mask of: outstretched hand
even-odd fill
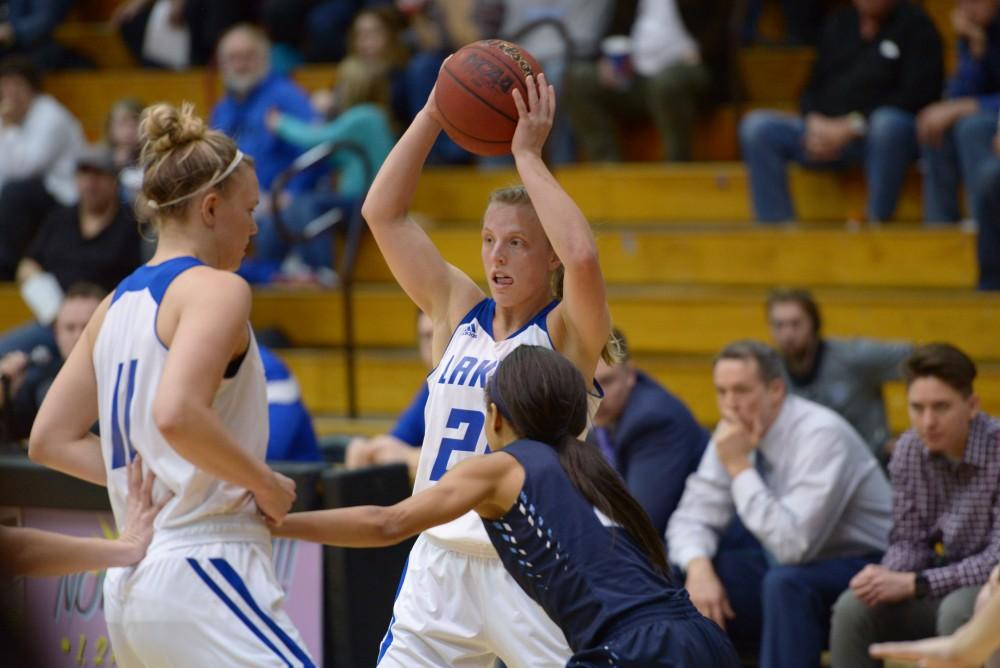
[[[153,536],[153,523],[159,512],[174,496],[172,492],[168,492],[155,504],[152,499],[152,491],[157,476],[150,470],[143,476],[141,456],[137,454],[132,461],[127,464],[128,494],[124,527],[118,539],[120,543],[131,545],[134,549],[135,562],[140,561],[145,554]]]
[[[918,668],[971,668],[980,664],[964,660],[956,648],[956,644],[952,636],[947,636],[915,641],[882,643],[870,645],[869,654],[874,658],[915,663]]]
[[[540,155],[546,140],[552,128],[556,105],[555,88],[548,83],[545,74],[541,73],[536,77],[529,75],[524,82],[527,92],[527,101],[517,87],[511,92],[519,115],[519,119],[511,144],[511,151],[516,157],[520,152]]]

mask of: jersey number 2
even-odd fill
[[[116,469],[125,465],[127,452],[129,462],[136,454],[131,442],[130,423],[131,406],[134,394],[136,372],[138,360],[134,359],[128,362],[125,387],[124,414],[124,437],[118,408],[120,403],[122,378],[126,368],[126,363],[118,363],[112,406],[111,422],[112,434],[112,469]]]
[[[443,438],[440,444],[438,454],[429,477],[430,481],[438,481],[447,471],[452,452],[457,451],[474,452],[483,429],[485,418],[484,414],[478,411],[454,408],[450,413],[446,426],[450,429],[458,429],[464,424],[466,428],[464,435],[461,439]]]

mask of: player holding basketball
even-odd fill
[[[252,214],[258,200],[258,183],[251,163],[224,134],[208,130],[187,104],[180,110],[160,103],[143,112],[143,192],[160,232],[155,257],[126,278],[99,308],[53,384],[39,412],[29,442],[33,460],[108,488],[115,519],[121,528],[127,501],[127,461],[140,452],[144,466],[156,473],[155,498],[174,493],[156,519],[149,551],[136,568],[109,569],[104,586],[105,614],[118,666],[313,666],[295,629],[279,605],[284,595],[272,569],[269,531],[258,511],[280,523],[294,500],[294,483],[264,465],[268,434],[265,380],[258,349],[248,323],[251,295],[248,285],[234,274],[256,229]],[[99,418],[100,439],[88,431]]]
[[[520,117],[510,146],[524,187],[494,192],[483,219],[481,255],[491,296],[487,298],[473,280],[445,261],[426,234],[407,214],[425,158],[442,128],[433,94],[383,164],[363,205],[363,214],[395,278],[419,308],[432,318],[434,369],[428,377],[429,397],[425,411],[426,430],[415,483],[416,493],[434,485],[453,464],[486,451],[482,391],[499,360],[523,344],[554,347],[590,379],[610,333],[610,316],[594,238],[583,214],[546,167],[540,155],[555,112],[555,93],[541,75],[526,79],[527,100],[516,89],[512,92]],[[379,658],[381,667],[444,666],[489,667],[499,655],[510,668],[563,666],[571,653],[562,633],[540,607],[531,600],[504,569],[477,516],[472,513],[422,534],[411,552]],[[554,300],[549,280],[561,269],[565,274],[562,301]]]
[[[651,521],[598,450],[574,437],[587,425],[588,399],[584,378],[570,361],[550,349],[523,344],[501,361],[486,387],[486,438],[493,453],[464,460],[443,476],[439,483],[392,507],[369,506],[291,514],[276,534],[342,546],[370,547],[395,543],[427,528],[474,510],[508,573],[529,596],[540,604],[565,634],[574,653],[566,665],[575,668],[617,666],[624,668],[683,666],[693,668],[735,668],[740,665],[730,642],[720,627],[698,613],[683,589],[669,584],[664,546]],[[487,616],[502,614],[490,599],[482,602]]]

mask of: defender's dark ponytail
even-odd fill
[[[587,426],[587,391],[585,381],[577,368],[563,356],[549,349],[536,346],[519,346],[501,362],[487,387],[487,400],[495,404],[520,437],[548,444],[558,452],[560,464],[576,489],[598,510],[613,521],[621,525],[663,575],[670,578],[663,544],[644,509],[628,492],[621,478],[596,447],[576,438]]]

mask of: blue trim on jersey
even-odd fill
[[[217,558],[211,558],[210,562],[229,583],[265,624],[302,663],[305,668],[315,668],[314,664],[306,652],[301,649],[274,620],[270,617],[257,605],[242,579],[231,565],[225,559]]]
[[[153,321],[153,333],[160,345],[166,350],[168,346],[160,339],[156,326],[158,319],[159,308],[166,290],[176,277],[190,268],[204,265],[196,257],[184,256],[165,261],[157,265],[142,265],[121,282],[117,287],[111,302],[111,306],[126,293],[148,290],[157,305]]]
[[[244,624],[247,628],[271,650],[290,668],[294,666],[279,650],[246,616],[227,595],[226,595],[193,558],[188,558],[187,561],[192,567],[198,576],[202,579],[212,592],[216,594]]]
[[[380,663],[391,645],[393,640],[392,628],[396,620],[394,613],[391,618],[387,632],[382,641],[376,663],[376,667]],[[396,592],[394,596],[394,604],[398,597],[404,583],[408,567],[408,557],[407,557]]]
[[[135,379],[138,361],[137,359],[132,359],[129,365],[128,380],[124,420],[124,439],[126,447],[124,452],[127,462],[131,462],[134,458],[135,449],[131,441],[131,430],[130,432],[131,421],[130,416],[135,387]]]
[[[111,422],[112,450],[112,469],[118,468],[124,465],[127,459],[124,449],[123,440],[119,424],[118,415],[119,390],[123,367],[121,363],[117,367],[117,373],[112,400]]]
[[[193,257],[186,256],[171,259],[156,265],[142,265],[121,282],[116,288],[111,304],[113,305],[120,297],[129,292],[139,292],[148,289],[155,302],[159,305],[170,283],[180,274],[193,267],[203,265],[201,261]]]
[[[491,297],[486,297],[469,311],[464,318],[460,321],[459,326],[468,324],[476,319],[488,335],[493,339],[493,322],[495,314],[496,303]],[[554,299],[536,314],[531,319],[515,332],[505,338],[510,339],[515,337],[522,333],[532,325],[536,324],[548,334],[546,317],[560,302]]]

